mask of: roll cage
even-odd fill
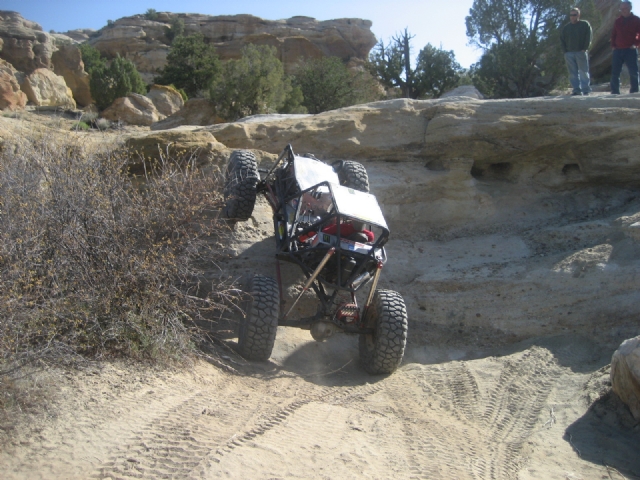
[[[371,282],[371,288],[362,315],[363,319],[375,291],[381,268],[387,259],[384,247],[389,237],[389,230],[375,196],[341,185],[335,169],[312,156],[296,156],[288,144],[273,166],[258,183],[257,190],[265,195],[273,210],[278,280],[283,293],[279,260],[297,264],[308,279],[305,287],[291,307],[280,318],[279,325],[298,326],[310,325],[324,317],[331,317],[331,321],[347,332],[360,333],[367,331],[361,323],[357,308],[355,317],[345,324],[338,299],[340,292],[348,292],[351,296],[353,306],[357,307],[356,291]],[[292,321],[287,318],[304,291],[312,287],[320,301],[320,306],[315,316]],[[357,230],[354,225],[371,234],[365,241],[361,234],[359,239],[347,238],[345,232]],[[285,302],[281,292],[281,305]]]

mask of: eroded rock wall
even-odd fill
[[[300,58],[318,58],[324,56],[337,56],[345,60],[364,60],[377,41],[370,29],[371,21],[359,19],[342,19],[319,21],[309,17],[297,17],[276,21],[266,20],[250,15],[214,16],[195,14],[180,14],[160,12],[155,20],[149,20],[143,14],[122,18],[102,29],[89,42],[107,56],[114,57],[118,54],[132,60],[146,81],[150,81],[157,70],[165,65],[170,43],[167,33],[173,20],[180,19],[185,23],[185,34],[201,32],[207,41],[214,44],[222,60],[239,58],[243,47],[249,43],[274,46],[287,71],[291,71]]]
[[[249,118],[241,122],[202,127],[228,148],[247,148],[278,154],[288,142],[298,154],[311,153],[324,160],[353,159],[365,164],[372,190],[381,205],[392,234],[387,247],[389,259],[382,276],[382,287],[399,291],[406,298],[413,335],[428,335],[430,328],[451,329],[467,342],[481,344],[487,337],[515,340],[533,336],[575,333],[616,341],[638,334],[640,250],[637,228],[640,217],[640,141],[635,126],[640,116],[640,95],[598,96],[579,98],[544,98],[520,100],[480,100],[458,97],[426,101],[394,100],[307,116]],[[242,227],[258,235],[271,229],[271,220],[264,211]],[[262,268],[261,273],[272,274],[273,258],[252,258],[248,269]]]
[[[51,57],[56,48],[53,39],[48,33],[44,32],[39,24],[25,19],[18,12],[6,11],[0,11],[0,38],[2,45],[0,52],[0,58],[5,60],[11,64],[19,71],[28,74],[39,68],[51,68]]]

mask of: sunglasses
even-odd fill
[[[573,17],[574,16],[578,16],[578,14],[573,13],[569,15]]]

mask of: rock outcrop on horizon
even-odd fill
[[[46,68],[62,76],[72,92],[77,104],[84,107],[92,102],[86,73],[76,44],[88,41],[109,59],[118,55],[130,59],[147,83],[152,83],[159,69],[164,67],[171,43],[170,34],[171,22],[177,20],[184,22],[186,34],[201,32],[207,40],[215,45],[221,60],[240,58],[243,47],[248,44],[269,45],[274,46],[286,70],[290,72],[300,59],[336,56],[355,65],[364,61],[377,40],[370,29],[371,21],[359,19],[342,19],[319,21],[309,17],[295,17],[284,20],[265,20],[251,15],[213,16],[196,14],[158,13],[155,20],[148,20],[144,14],[121,18],[96,32],[89,29],[77,29],[61,34],[45,33],[39,24],[25,19],[18,12],[0,11],[0,58],[13,66],[19,75],[29,75],[38,69]],[[12,91],[6,81],[0,84],[0,96],[12,96]],[[56,104],[58,100],[40,102]]]
[[[18,71],[28,74],[39,68],[52,68],[51,57],[56,48],[51,35],[43,31],[41,26],[35,22],[24,19],[18,12],[0,10],[0,59],[6,60]]]
[[[309,17],[294,17],[284,20],[266,20],[250,15],[216,16],[159,12],[155,20],[148,20],[145,15],[136,15],[119,19],[98,31],[88,42],[109,58],[118,54],[132,60],[145,80],[150,82],[158,69],[165,66],[170,43],[167,33],[173,20],[181,19],[185,26],[185,34],[202,33],[207,41],[215,45],[219,56],[223,60],[240,58],[242,49],[246,44],[270,45],[275,47],[286,71],[291,71],[296,62],[303,58],[319,58],[323,56],[336,56],[344,60],[364,61],[377,41],[371,30],[371,21],[359,19],[342,19],[319,21]]]

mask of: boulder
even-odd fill
[[[0,53],[0,58],[9,62],[19,71],[29,74],[38,69],[51,67],[51,56],[56,47],[51,35],[42,31],[42,27],[37,23],[24,19],[19,13],[10,11],[0,11],[0,38],[3,44]]]
[[[4,60],[0,59],[0,110],[8,109],[13,111],[14,110],[24,109],[27,102],[27,97],[24,92],[21,91],[20,86],[16,78],[17,71],[13,67],[12,65]]]
[[[215,106],[208,100],[195,98],[188,100],[180,110],[174,114],[158,122],[151,125],[151,130],[163,130],[170,129],[184,125],[188,125],[201,126],[217,124],[224,121],[215,114]]]
[[[37,106],[45,106],[71,108],[75,108],[76,104],[71,89],[68,88],[63,77],[57,75],[52,71],[46,68],[42,68],[34,70],[30,75],[26,76],[21,85],[21,89],[25,92],[29,101]]]
[[[63,77],[67,86],[71,89],[74,99],[79,106],[84,107],[94,102],[91,96],[89,83],[90,79],[89,75],[84,71],[84,65],[79,48],[75,45],[69,44],[59,46],[58,50],[52,54],[52,61],[54,69],[54,73]]]
[[[152,169],[157,166],[159,161],[164,160],[185,164],[194,158],[197,165],[212,163],[224,165],[230,152],[224,145],[216,141],[215,137],[207,131],[196,131],[191,127],[182,128],[159,132],[154,132],[130,138],[125,142],[125,147],[130,153],[131,162],[128,164],[131,174],[141,174]]]
[[[640,336],[639,336],[623,342],[613,355],[611,363],[611,382],[613,390],[630,409],[633,416],[636,420],[640,420]]]
[[[145,81],[150,82],[158,69],[166,66],[166,56],[170,47],[170,40],[166,35],[173,20],[180,19],[184,22],[186,34],[201,32],[207,41],[215,45],[218,54],[222,60],[240,58],[243,47],[250,43],[274,46],[278,51],[278,56],[283,62],[286,71],[290,73],[301,58],[316,58],[324,56],[337,56],[346,61],[352,59],[365,60],[378,39],[371,31],[371,21],[351,18],[321,21],[308,17],[295,17],[285,20],[269,21],[250,15],[216,16],[159,12],[156,19],[152,21],[141,15],[121,18],[98,32],[89,42],[106,56],[114,57],[118,54],[132,60]]]
[[[443,94],[440,98],[455,97],[467,97],[477,99],[484,99],[484,96],[472,85],[466,85],[458,87]]]
[[[180,93],[174,88],[169,86],[153,85],[146,96],[151,100],[160,114],[166,117],[178,112],[184,105],[184,101]]]
[[[140,94],[132,93],[127,96],[116,99],[109,107],[102,112],[102,117],[112,121],[121,121],[131,125],[136,125],[149,126],[160,119],[161,116],[152,101],[148,98]]]

